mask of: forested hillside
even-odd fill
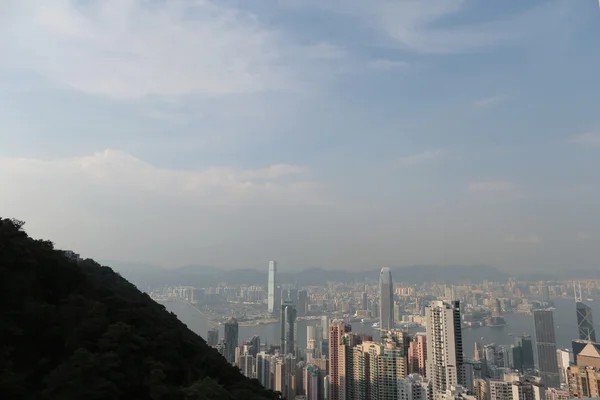
[[[175,317],[112,270],[91,260],[73,261],[54,248],[52,242],[32,239],[24,232],[21,221],[0,218],[0,399],[83,399],[87,400],[134,399],[279,399],[278,395],[261,387],[258,381],[246,378]]]

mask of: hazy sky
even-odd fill
[[[419,264],[487,264],[510,270],[600,267],[600,10],[596,0],[470,0],[2,0],[0,10],[0,214],[26,220],[28,233],[94,258],[152,263],[171,267],[190,263],[223,267],[267,267],[268,260],[277,259],[280,269],[312,268],[373,268]]]

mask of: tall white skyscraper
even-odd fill
[[[276,302],[276,295],[275,293],[277,288],[276,283],[276,273],[277,265],[276,261],[269,261],[268,278],[268,288],[267,286],[268,296],[267,300],[268,302],[268,312],[272,313],[276,311],[277,307]]]
[[[431,301],[426,310],[427,356],[427,375],[432,381],[434,398],[440,398],[453,386],[465,384],[463,364],[463,357],[461,323],[459,302],[438,301]]]
[[[393,282],[390,268],[381,268],[379,285],[380,293],[380,302],[379,306],[380,310],[380,329],[395,329],[394,318]]]

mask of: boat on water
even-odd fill
[[[592,298],[588,298],[587,300],[588,302],[592,302],[595,300]]]
[[[376,319],[370,318],[363,318],[359,321],[361,321],[361,323],[373,323],[377,321]]]
[[[379,329],[380,327],[380,323],[378,322],[376,322],[372,324],[372,328]]]

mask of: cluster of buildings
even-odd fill
[[[277,280],[277,263],[269,262],[266,293],[261,295],[258,287],[248,287],[243,292],[223,289],[220,294],[239,299],[240,293],[253,299],[263,299],[267,307],[266,313],[279,321],[279,342],[267,345],[256,335],[240,343],[238,321],[231,316],[224,324],[224,337],[220,340],[217,328],[208,331],[207,341],[231,363],[237,365],[245,376],[257,379],[267,388],[281,392],[286,399],[331,400],[381,400],[385,399],[424,400],[474,399],[481,400],[564,400],[572,398],[590,398],[600,396],[600,345],[596,341],[591,309],[582,299],[581,293],[575,298],[579,337],[573,341],[571,350],[557,349],[551,298],[564,293],[567,287],[563,284],[487,283],[476,289],[457,286],[434,285],[419,289],[422,296],[417,296],[414,287],[395,286],[390,269],[382,268],[376,291],[364,287],[360,290],[349,291],[342,286],[321,290],[305,290],[279,284]],[[516,336],[514,344],[475,343],[475,349],[463,349],[462,330],[466,327],[476,327],[478,323],[495,326],[503,324],[503,313],[520,311],[533,314],[534,334]],[[307,325],[306,343],[298,343],[298,318],[312,314],[320,314],[321,325]],[[374,340],[372,335],[352,331],[352,324],[357,318],[374,323],[381,333],[381,340]],[[407,320],[425,326],[425,331],[409,333],[405,328]],[[178,291],[187,298],[197,299],[198,294],[193,288],[179,287]],[[535,293],[541,301],[531,300],[521,293]]]

